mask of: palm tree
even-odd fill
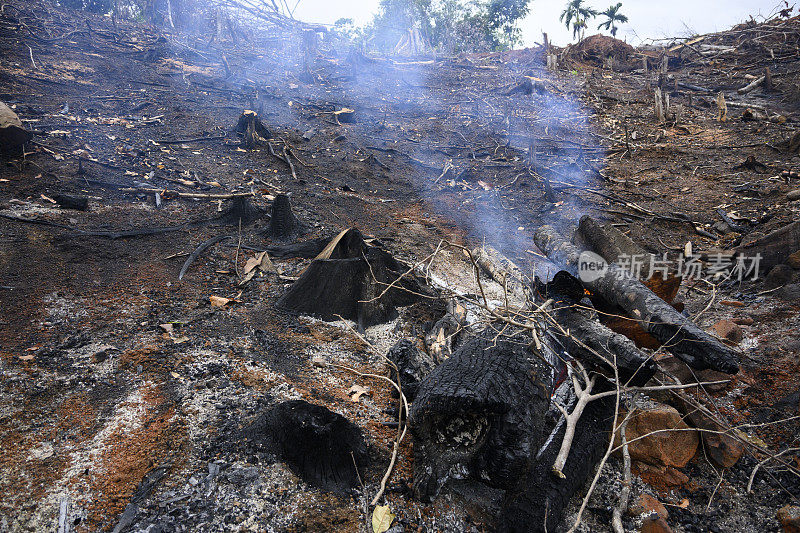
[[[584,0],[569,0],[566,7],[560,16],[560,20],[565,23],[565,25],[568,29],[572,23],[573,39],[580,33],[582,41],[584,31],[586,27],[588,19],[596,16],[598,12],[592,8],[584,4]]]
[[[616,23],[628,23],[628,17],[619,12],[622,4],[620,1],[617,4],[611,6],[599,14],[604,16],[608,19],[598,26],[598,30],[602,28],[610,31],[611,35],[615,37],[618,30]]]

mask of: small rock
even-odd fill
[[[790,191],[786,196],[786,199],[790,201],[799,200],[800,198],[800,189]]]
[[[765,279],[765,286],[769,289],[776,288],[786,284],[792,279],[793,270],[788,264],[778,264],[770,270]]]
[[[695,454],[699,443],[699,437],[696,431],[690,430],[688,425],[684,422],[680,414],[675,408],[664,405],[655,408],[639,410],[631,416],[627,426],[626,434],[628,441],[634,441],[629,444],[631,458],[641,462],[660,467],[676,467],[680,468],[686,465]],[[619,445],[619,434],[615,434],[616,445]],[[663,431],[673,429],[679,431]]]
[[[784,533],[800,533],[800,507],[791,505],[786,505],[777,512],[777,517],[783,528]]]
[[[728,374],[710,369],[702,370],[695,370],[690,368],[686,363],[674,356],[668,356],[658,360],[658,365],[662,370],[671,374],[679,379],[681,383],[688,384],[698,382],[712,382],[729,380],[731,376]],[[728,383],[720,383],[711,385],[705,385],[704,388],[711,392],[716,392],[724,390],[728,385]],[[669,398],[669,395],[665,395],[664,398]]]
[[[743,339],[743,333],[740,326],[730,320],[721,320],[712,327],[714,333],[722,339],[729,342],[729,343],[736,344],[740,343]]]
[[[643,493],[634,505],[630,507],[629,514],[636,516],[647,514],[655,513],[662,518],[666,519],[668,516],[668,512],[662,503],[658,501],[658,499],[651,495],[646,493]]]
[[[658,515],[654,515],[644,520],[641,529],[641,533],[672,533],[671,529],[664,518]]]
[[[795,269],[800,269],[800,249],[791,254],[787,259],[787,264]]]

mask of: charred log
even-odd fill
[[[584,286],[610,304],[619,306],[631,316],[649,333],[665,345],[667,349],[696,369],[710,368],[727,373],[738,373],[738,365],[735,353],[720,341],[701,329],[689,319],[665,302],[623,268],[615,263],[610,263],[606,271],[596,279],[582,282]],[[550,226],[542,226],[534,233],[534,241],[553,261],[564,266],[571,273],[576,274],[580,251]]]
[[[293,212],[289,196],[282,194],[278,194],[272,204],[270,222],[267,228],[264,232],[264,235],[278,241],[288,241],[296,239],[302,232],[302,225]]]
[[[88,210],[88,198],[84,196],[76,196],[64,194],[56,194],[53,198],[60,207],[66,209],[73,209],[83,211]]]
[[[326,490],[343,491],[359,485],[359,476],[368,463],[368,452],[361,430],[342,416],[332,412],[324,407],[301,400],[282,402],[268,410],[243,432],[243,436],[254,446],[274,454],[287,464],[293,472],[309,484]]]
[[[266,250],[272,258],[293,258],[291,257],[312,259],[318,256],[325,248],[330,241],[332,237],[324,237],[306,241],[288,244],[267,246]]]
[[[565,432],[563,423],[558,429],[528,474],[515,489],[507,492],[498,525],[498,531],[513,533],[529,533],[558,531],[564,509],[572,497],[588,480],[603,455],[609,440],[614,411],[614,397],[607,397],[589,403],[585,409],[575,433],[571,449],[563,470],[564,478],[552,474],[552,468]]]
[[[407,339],[401,339],[388,351],[387,358],[395,364],[399,371],[399,380],[401,384],[403,393],[409,402],[413,402],[420,384],[430,373],[435,368],[436,364],[431,357],[419,350],[415,343]],[[392,379],[397,380],[397,373],[392,369]]]
[[[583,295],[583,290],[580,282],[565,271],[561,271],[555,276],[553,281],[544,288],[548,297],[554,299],[552,315],[562,328],[568,331],[569,335],[565,337],[555,333],[555,328],[548,329],[548,333],[557,337],[563,344],[569,354],[589,368],[600,372],[609,377],[614,377],[614,366],[616,366],[621,382],[637,386],[642,386],[653,377],[657,369],[655,361],[640,351],[630,339],[609,329],[597,320],[597,313],[591,308],[591,304]]]
[[[528,340],[523,336],[495,339],[491,331],[470,339],[421,383],[410,413],[410,427],[415,437],[414,489],[419,500],[430,501],[450,477],[458,477],[481,481],[498,488],[513,488],[527,471],[541,443],[552,383],[552,368],[528,349]]]
[[[329,321],[336,320],[340,317],[356,321],[361,329],[394,319],[397,315],[397,308],[407,306],[418,301],[419,295],[427,292],[412,275],[404,276],[408,268],[383,250],[372,247],[361,257],[341,259],[315,259],[277,304],[278,308],[294,313],[314,315]]]

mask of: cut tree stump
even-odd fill
[[[760,271],[763,275],[776,265],[786,262],[791,254],[800,250],[800,221],[796,221],[755,240],[733,249],[735,255],[742,255],[748,258],[753,258],[757,254],[761,254]],[[760,279],[764,276],[760,274]]]
[[[361,329],[392,320],[397,316],[397,308],[413,304],[424,294],[428,294],[428,290],[420,284],[407,265],[396,260],[387,252],[377,247],[368,245],[357,230],[352,229],[343,232],[333,239],[278,301],[276,305],[280,309],[294,313],[317,316],[329,322],[343,318],[355,321]]]
[[[24,127],[22,123],[14,111],[4,103],[0,101],[0,152],[8,154],[14,153],[20,150],[26,141],[30,141],[31,135]]]
[[[270,222],[263,234],[277,241],[291,241],[296,239],[303,231],[303,226],[293,212],[289,196],[285,194],[277,194],[272,205]]]
[[[281,403],[269,409],[243,432],[243,436],[252,444],[278,456],[302,479],[313,486],[332,491],[344,491],[358,486],[368,461],[367,447],[360,428],[343,417],[322,406],[311,404],[302,400],[294,400]]]
[[[271,138],[271,134],[262,122],[255,111],[249,110],[245,110],[239,118],[236,126],[235,131],[243,136],[243,144],[247,147],[254,147],[264,143]]]

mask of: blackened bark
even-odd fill
[[[276,304],[278,308],[295,313],[313,315],[329,321],[337,320],[340,316],[357,322],[360,329],[391,320],[397,316],[397,307],[407,306],[419,300],[419,295],[428,293],[411,274],[396,281],[408,271],[407,266],[397,261],[386,252],[377,248],[369,248],[364,256],[346,259],[316,259],[311,264]]]
[[[332,412],[324,407],[301,400],[282,402],[268,410],[243,432],[243,436],[253,445],[274,454],[287,464],[297,475],[310,484],[323,489],[340,491],[359,486],[359,474],[355,469],[362,473],[368,461],[368,452],[361,430],[342,416]]]
[[[530,339],[524,335],[496,338],[495,332],[487,331],[480,336],[468,340],[449,358],[435,369],[421,384],[410,412],[410,427],[415,438],[414,491],[422,501],[432,500],[449,477],[467,477],[500,488],[512,488],[526,472],[541,443],[552,383],[552,368],[529,349]]]
[[[658,367],[653,359],[640,351],[630,339],[609,329],[597,320],[597,314],[591,307],[591,302],[583,296],[584,292],[579,280],[562,270],[556,274],[551,282],[541,288],[548,298],[552,298],[554,302],[550,307],[553,318],[569,335],[560,334],[560,328],[548,328],[548,334],[555,336],[564,346],[569,354],[590,369],[600,372],[609,377],[614,377],[614,363],[616,364],[621,383],[637,386],[642,386],[653,377]]]
[[[302,231],[302,225],[292,211],[291,203],[289,197],[284,194],[278,194],[272,204],[270,222],[264,233],[264,235],[278,241],[290,241],[296,239]]]
[[[436,364],[431,356],[419,350],[416,344],[412,341],[408,339],[401,339],[388,351],[387,358],[397,366],[400,374],[400,381],[403,393],[409,402],[413,402],[420,384],[430,373],[435,368]],[[396,372],[392,369],[392,379],[396,380],[397,376]]]
[[[734,374],[739,371],[736,354],[719,340],[703,330],[655,294],[627,271],[615,263],[610,263],[605,273],[595,280],[582,282],[585,287],[608,302],[623,309],[669,350],[695,369],[711,368],[718,371]],[[553,260],[575,275],[580,251],[550,226],[543,226],[534,233],[534,242]]]
[[[614,412],[615,398],[609,397],[590,402],[586,407],[577,427],[571,449],[563,471],[564,479],[553,474],[552,467],[559,450],[565,429],[563,424],[528,474],[514,490],[508,491],[498,523],[498,531],[512,533],[560,532],[559,527],[563,511],[573,496],[593,474],[596,466],[603,456],[609,441]]]

